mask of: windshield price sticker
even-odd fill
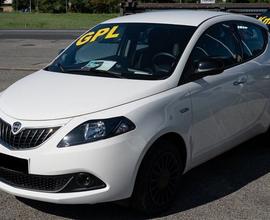
[[[117,62],[113,61],[105,60],[93,60],[91,61],[82,68],[85,69],[94,69],[98,70],[107,71],[111,69]]]
[[[117,38],[119,35],[119,33],[116,33],[117,30],[119,26],[114,26],[111,28],[107,28],[99,29],[98,31],[94,32],[90,32],[82,36],[76,43],[77,46],[79,46],[83,45],[87,43],[91,43],[95,41],[99,38],[104,36],[104,39],[110,39]]]
[[[262,16],[264,17],[260,17],[257,19],[263,22],[263,23],[269,25],[270,23],[270,18],[266,17],[268,16]]]

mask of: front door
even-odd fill
[[[193,118],[192,127],[192,144],[193,148],[192,156],[198,163],[208,159],[213,156],[226,149],[222,148],[225,142],[229,141],[233,137],[237,136],[245,127],[249,111],[246,107],[245,100],[241,95],[244,90],[248,79],[246,74],[242,72],[238,65],[242,60],[242,56],[241,47],[237,36],[230,24],[226,23],[219,23],[209,28],[200,38],[194,48],[188,61],[183,74],[182,80],[189,84]],[[208,76],[195,80],[188,80],[194,77],[196,63],[209,58],[220,59],[224,62],[225,70],[221,74]]]

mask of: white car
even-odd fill
[[[245,16],[219,12],[201,11],[163,11],[145,13],[116,18],[100,24],[81,36],[66,49],[46,68],[20,80],[0,94],[0,189],[20,197],[60,204],[90,204],[127,199],[132,206],[148,213],[156,213],[164,210],[173,202],[182,174],[194,167],[251,138],[268,130],[270,123],[270,53],[267,28],[261,21]]]

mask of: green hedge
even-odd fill
[[[32,10],[38,10],[39,12],[50,13],[62,13],[66,12],[66,3],[69,2],[68,12],[92,13],[119,13],[119,5],[122,0],[32,0]],[[29,8],[29,0],[13,0],[13,6],[15,10],[21,10]],[[227,0],[227,2],[239,3],[258,2],[270,2],[270,0]],[[142,0],[139,2],[157,2],[155,3],[162,2],[179,2],[179,0]],[[182,0],[183,3],[199,2],[201,0]],[[216,2],[222,2],[222,0],[216,0]],[[37,6],[38,3],[38,8]]]
[[[66,12],[66,2],[69,2],[68,7],[68,11],[70,12],[93,13],[117,13],[119,12],[119,8],[120,0],[66,0],[32,0],[32,10],[38,10],[39,12],[52,13],[62,13]],[[20,10],[29,9],[29,0],[15,0],[17,1],[13,1],[13,8],[16,10]]]

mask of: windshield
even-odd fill
[[[195,27],[161,24],[148,24],[142,23],[138,24],[130,23],[125,23],[121,24],[102,24],[97,26],[82,36],[76,41],[49,66],[45,70],[56,72],[62,72],[72,74],[92,75],[106,77],[113,77],[137,79],[150,79],[154,80],[167,78],[172,74],[186,46],[195,30]]]

